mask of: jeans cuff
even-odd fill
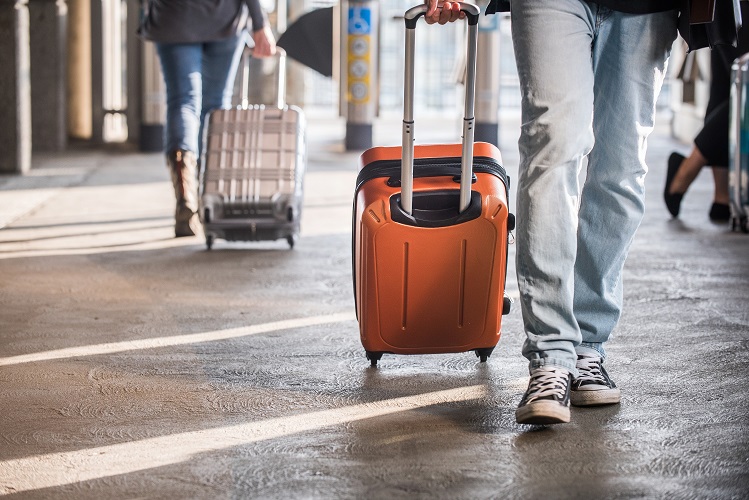
[[[605,351],[601,343],[594,343],[584,342],[575,348],[577,354],[586,354],[595,355],[601,357],[603,362],[606,357]]]

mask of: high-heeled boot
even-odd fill
[[[167,154],[167,160],[170,171],[176,199],[175,218],[175,237],[192,236],[198,233],[200,229],[200,224],[198,213],[197,168],[197,161],[194,153],[190,151],[177,150]]]

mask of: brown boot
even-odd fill
[[[191,151],[177,150],[168,154],[167,159],[176,198],[175,221],[175,237],[192,236],[200,232],[200,223],[198,215],[198,196],[196,172],[197,168],[196,156]]]

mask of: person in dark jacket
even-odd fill
[[[714,186],[713,202],[708,213],[710,220],[717,223],[724,223],[730,220],[728,171],[729,155],[729,108],[730,102],[731,68],[734,60],[749,51],[749,30],[741,29],[738,34],[736,47],[724,43],[712,48],[711,59],[710,93],[705,115],[704,126],[694,139],[692,148],[687,157],[674,151],[669,158],[664,194],[664,201],[671,215],[676,218],[679,214],[682,200],[688,189],[703,167],[710,166],[712,171]],[[749,3],[742,1],[740,7],[743,20],[749,17]]]
[[[678,15],[677,0],[513,0],[509,2],[513,42],[522,96],[516,239],[517,277],[526,339],[522,352],[529,361],[530,383],[516,410],[516,421],[529,424],[556,424],[570,421],[570,404],[585,406],[620,403],[620,392],[603,367],[604,347],[619,319],[622,308],[622,272],[626,255],[644,213],[645,144],[654,127],[656,100],[663,82],[671,47],[677,35]],[[453,2],[443,2],[441,11],[437,8],[438,0],[428,0],[427,22],[450,22],[460,17]],[[502,2],[492,0],[486,13],[495,13]],[[581,187],[577,177],[586,164],[586,180]]]
[[[144,39],[155,42],[166,86],[167,106],[165,149],[176,198],[175,221],[175,236],[193,236],[200,230],[198,214],[197,166],[200,153],[203,121],[210,109],[230,107],[234,80],[247,36],[247,27],[250,22],[254,44],[253,57],[266,57],[275,53],[275,39],[258,0],[148,0],[139,32]]]

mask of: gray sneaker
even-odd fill
[[[573,379],[570,399],[572,404],[576,406],[591,406],[613,404],[619,403],[621,398],[620,390],[611,379],[603,366],[601,357],[589,354],[580,354],[575,365],[579,373],[578,377]]]
[[[571,374],[565,369],[553,367],[541,367],[531,370],[529,385],[516,411],[516,419],[517,423],[544,425],[560,423],[566,423],[570,421],[570,388]]]

